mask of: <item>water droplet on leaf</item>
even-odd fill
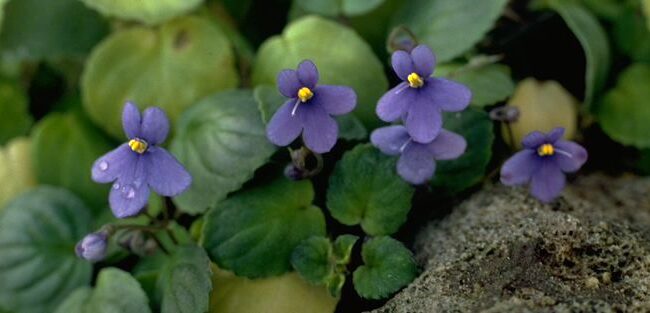
[[[109,167],[109,166],[108,162],[104,161],[101,161],[99,165],[100,170],[102,171],[106,171]]]

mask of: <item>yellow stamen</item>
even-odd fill
[[[409,74],[407,78],[409,83],[410,87],[414,88],[418,88],[422,86],[424,83],[424,82],[420,75],[416,74],[418,73],[412,72],[414,73]]]
[[[544,144],[540,146],[537,151],[539,156],[550,156],[554,155],[555,151],[554,147],[550,144]]]
[[[313,93],[310,89],[306,87],[302,87],[298,92],[298,97],[300,100],[300,101],[304,103],[305,102],[312,98],[314,94]]]
[[[137,139],[131,139],[128,144],[132,150],[132,151],[142,154],[147,150],[148,146],[148,145],[145,141],[135,138]]]

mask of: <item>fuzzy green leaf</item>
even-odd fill
[[[11,138],[26,134],[31,125],[33,120],[28,111],[28,102],[27,95],[21,89],[17,83],[9,80],[0,79],[0,145],[4,144]]]
[[[650,31],[646,26],[646,21],[649,18],[641,16],[635,9],[627,9],[615,19],[614,23],[613,34],[614,40],[619,49],[634,60],[637,61],[650,62]]]
[[[178,312],[182,313],[205,312],[208,310],[210,292],[212,288],[210,261],[204,249],[196,246],[187,245],[178,248],[166,262],[163,267],[157,283],[158,289],[162,291],[162,297],[161,312],[166,313],[174,313]]]
[[[325,237],[316,236],[309,238],[298,245],[294,250],[291,257],[291,263],[296,270],[304,279],[313,284],[318,285],[324,284],[326,279],[332,272],[330,261],[332,254],[332,246],[330,240]]]
[[[135,1],[131,0],[80,0],[90,7],[95,9],[107,16],[130,20],[134,20],[148,24],[156,24],[184,14],[192,10],[201,4],[204,0],[139,0]]]

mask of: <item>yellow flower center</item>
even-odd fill
[[[409,74],[407,78],[407,79],[409,83],[410,87],[414,88],[418,88],[422,86],[424,83],[423,78],[422,80],[421,76],[414,72],[410,74]]]
[[[128,144],[132,150],[132,151],[142,154],[147,150],[148,146],[148,145],[145,141],[135,138],[137,139],[131,139]]]
[[[301,87],[303,88],[299,89],[298,94],[297,94],[300,101],[304,103],[305,102],[312,98],[314,94],[313,93],[310,89],[306,87]]]
[[[554,155],[555,151],[553,145],[549,144],[544,144],[540,146],[537,151],[539,156],[550,156]]]

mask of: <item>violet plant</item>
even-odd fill
[[[482,188],[527,187],[530,199],[549,211],[585,164],[591,169],[604,163],[635,164],[638,173],[649,167],[647,105],[648,67],[641,49],[617,37],[618,55],[628,56],[614,64],[631,66],[609,70],[610,52],[604,30],[582,29],[585,25],[598,28],[598,9],[577,2],[541,1],[540,9],[522,9],[508,1],[441,0],[422,1],[291,1],[290,15],[287,1],[139,0],[139,5],[104,0],[0,1],[0,157],[0,242],[0,312],[205,312],[279,312],[271,303],[287,312],[352,312],[375,309],[418,277],[419,267],[411,238],[433,212],[460,202]],[[584,47],[585,60],[571,60],[565,71],[575,78],[586,63],[584,82],[567,82],[567,77],[551,77],[563,83],[540,83],[531,78],[554,76],[537,68],[555,68],[545,55],[520,55],[529,31],[510,25],[513,12],[537,26],[549,12],[557,12]],[[601,144],[622,151],[619,162],[602,162],[594,150],[589,165],[587,149],[602,149]],[[617,6],[640,19],[632,0]],[[614,87],[607,75],[621,73]],[[579,111],[572,95],[583,96]],[[629,33],[646,34],[645,26]]]

